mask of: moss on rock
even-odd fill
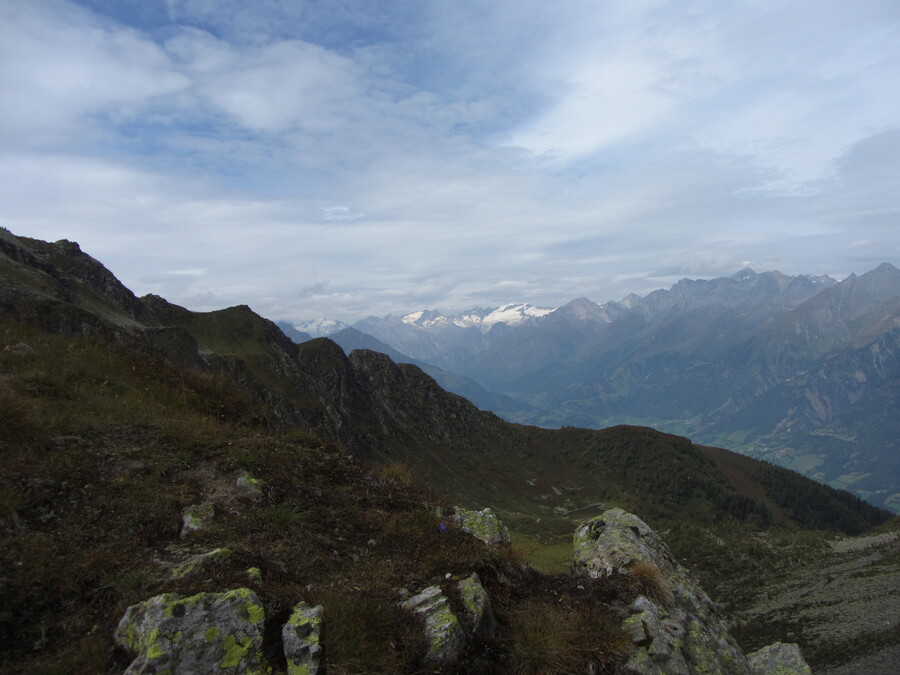
[[[117,644],[136,656],[126,673],[160,672],[165,670],[175,675],[182,673],[215,672],[227,668],[236,673],[257,673],[263,671],[262,644],[264,613],[259,597],[248,588],[240,588],[221,593],[202,593],[187,597],[172,593],[163,594],[129,607],[120,621],[114,635]]]
[[[448,600],[438,586],[430,586],[402,603],[400,606],[419,615],[424,619],[429,645],[426,656],[431,662],[452,663],[458,659],[465,645],[465,636],[458,619],[452,611]]]
[[[477,573],[472,574],[458,583],[459,592],[464,607],[467,621],[471,627],[472,633],[484,639],[493,639],[496,629],[496,622],[488,593],[484,588]]]
[[[178,564],[171,571],[170,578],[174,580],[189,578],[208,566],[222,561],[228,559],[231,555],[231,550],[227,548],[217,548],[205,553],[197,554]]]
[[[261,501],[263,495],[262,490],[262,481],[245,470],[240,471],[236,480],[236,487],[247,497],[254,501]]]
[[[181,536],[184,537],[207,527],[214,517],[215,513],[215,508],[212,502],[207,502],[202,503],[189,506],[182,512],[182,523]]]
[[[295,606],[291,615],[282,630],[282,638],[287,666],[287,675],[315,675],[319,670],[322,652],[321,635],[323,627],[324,611],[322,606],[318,605],[314,607],[304,602],[300,602]]]
[[[511,543],[509,534],[505,526],[496,514],[489,507],[480,511],[468,510],[457,506],[454,511],[453,522],[461,529],[489,545],[499,545]]]

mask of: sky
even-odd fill
[[[19,236],[76,241],[138,295],[153,293],[198,312],[244,303],[270,319],[294,321],[323,317],[347,321],[430,308],[451,311],[519,302],[555,307],[582,295],[599,303],[670,286],[679,279],[728,276],[745,267],[794,274],[859,275],[885,261],[900,266],[900,3],[895,0],[555,0],[0,0],[0,224]]]

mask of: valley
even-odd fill
[[[443,389],[421,369],[364,348],[349,352],[325,337],[294,344],[276,325],[243,306],[196,314],[153,295],[138,298],[72,242],[49,243],[0,232],[3,437],[3,553],[4,643],[19,645],[3,657],[11,670],[89,672],[123,663],[110,638],[125,607],[161,592],[206,593],[246,583],[247,567],[262,568],[264,580],[252,582],[276,622],[299,597],[341,608],[365,621],[392,616],[384,641],[407,645],[382,672],[415,671],[415,631],[391,605],[397,585],[417,586],[478,571],[494,595],[503,639],[515,641],[522,612],[570,584],[575,617],[590,599],[565,579],[538,575],[563,573],[571,556],[573,531],[582,521],[616,507],[637,514],[667,541],[676,560],[689,567],[739,629],[744,650],[787,639],[799,643],[815,669],[849,667],[893,648],[898,606],[891,593],[871,591],[856,599],[888,622],[889,628],[858,622],[855,611],[833,613],[826,629],[785,625],[782,616],[804,606],[807,596],[781,592],[779,584],[802,585],[800,570],[833,570],[833,577],[860,575],[887,589],[895,577],[897,519],[857,497],[755,459],[642,426],[550,429],[510,423]],[[494,551],[456,532],[443,539],[435,509],[494,508],[513,534],[513,547]],[[196,579],[173,582],[160,574],[182,556],[227,543],[231,561]],[[515,655],[501,641],[466,656],[468,672],[513,672]],[[204,499],[214,500],[217,524],[191,541],[178,535],[182,511]],[[614,578],[595,594],[613,616],[634,600]],[[257,502],[234,493],[225,485],[244,470],[266,486]],[[857,536],[880,537],[876,554],[848,561],[845,550],[868,545]],[[829,586],[835,603],[849,602],[860,586],[842,583]],[[604,661],[613,672],[628,654],[621,650]],[[276,639],[262,641],[275,664]],[[835,630],[846,648],[828,650]]]
[[[708,280],[682,280],[670,289],[599,305],[583,297],[554,310],[507,305],[494,312],[480,309],[447,316],[435,311],[398,317],[369,318],[333,335],[339,343],[347,330],[358,332],[348,346],[364,344],[358,333],[369,335],[368,348],[392,350],[392,359],[431,368],[441,384],[511,421],[551,428],[567,426],[602,428],[623,423],[648,426],[780,464],[835,487],[847,489],[879,506],[900,512],[900,430],[896,414],[900,389],[900,271],[886,263],[867,273],[838,281],[826,276],[788,276],[775,272],[756,273],[746,268],[731,277]],[[474,322],[472,317],[498,317],[495,321]]]

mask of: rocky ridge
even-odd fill
[[[615,508],[581,525],[573,536],[573,574],[596,578],[623,573],[638,590],[622,626],[633,642],[632,654],[621,670],[635,675],[711,673],[751,675],[807,675],[811,672],[796,645],[775,644],[748,655],[741,650],[711,600],[672,555],[667,546],[639,517]],[[168,592],[129,607],[119,622],[114,638],[119,646],[135,656],[125,673],[170,672],[174,674],[227,670],[239,673],[263,672],[267,668],[261,647],[265,615],[264,600],[247,587],[186,597]],[[493,640],[496,625],[489,596],[476,573],[460,580],[454,590],[463,608],[464,617],[457,616],[440,585],[430,585],[411,597],[405,589],[398,590],[398,606],[420,617],[427,644],[424,659],[440,667],[450,666],[460,659],[471,639]],[[328,608],[299,602],[280,631],[288,675],[317,674],[323,650],[327,651]],[[487,510],[478,513],[480,527],[498,533],[506,528]]]
[[[748,657],[737,643],[715,605],[686,569],[677,562],[665,542],[640,518],[621,509],[612,509],[585,523],[577,529],[573,541],[573,568],[596,579],[616,572],[628,575],[640,592],[629,608],[630,614],[623,624],[634,642],[635,652],[624,666],[627,673],[778,673],[783,675],[811,672],[794,644],[790,650],[764,648],[765,656]]]
[[[601,305],[581,297],[551,312],[511,324],[498,323],[485,334],[418,311],[411,320],[369,318],[353,326],[412,357],[473,380],[494,397],[479,393],[479,404],[512,421],[551,427],[570,426],[598,428],[625,421],[686,435],[701,442],[741,450],[856,494],[900,513],[900,467],[896,460],[898,430],[893,412],[898,396],[900,309],[900,271],[886,262],[867,273],[837,281],[826,276],[787,276],[776,271],[760,273],[745,269],[730,277],[708,280],[683,279],[670,288]]]

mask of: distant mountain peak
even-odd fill
[[[900,274],[900,270],[889,262],[882,263],[868,274],[888,274],[895,275]]]
[[[343,321],[320,318],[299,322],[293,323],[293,327],[298,331],[308,334],[313,337],[323,337],[328,336],[349,326]]]
[[[517,325],[532,317],[539,317],[552,312],[554,308],[546,308],[536,307],[527,303],[508,303],[493,309],[475,308],[451,315],[445,315],[437,310],[422,310],[406,314],[400,317],[400,321],[405,324],[426,330],[454,326],[460,328],[477,328],[483,333],[487,333],[495,324],[504,323],[508,325]]]
[[[754,279],[758,276],[756,272],[749,267],[744,267],[732,276],[731,278],[740,281],[745,281]]]
[[[416,324],[422,317],[425,313],[425,311],[417,311],[402,316],[400,320],[406,324]]]
[[[554,314],[573,318],[580,321],[595,321],[608,322],[609,318],[603,306],[596,303],[587,298],[582,296],[571,301],[557,310]]]
[[[492,311],[483,318],[481,322],[481,327],[483,332],[490,330],[495,324],[502,323],[509,325],[516,325],[525,321],[530,318],[535,318],[543,316],[552,312],[554,308],[546,308],[536,307],[527,303],[521,304],[513,304],[515,303],[502,306]]]

